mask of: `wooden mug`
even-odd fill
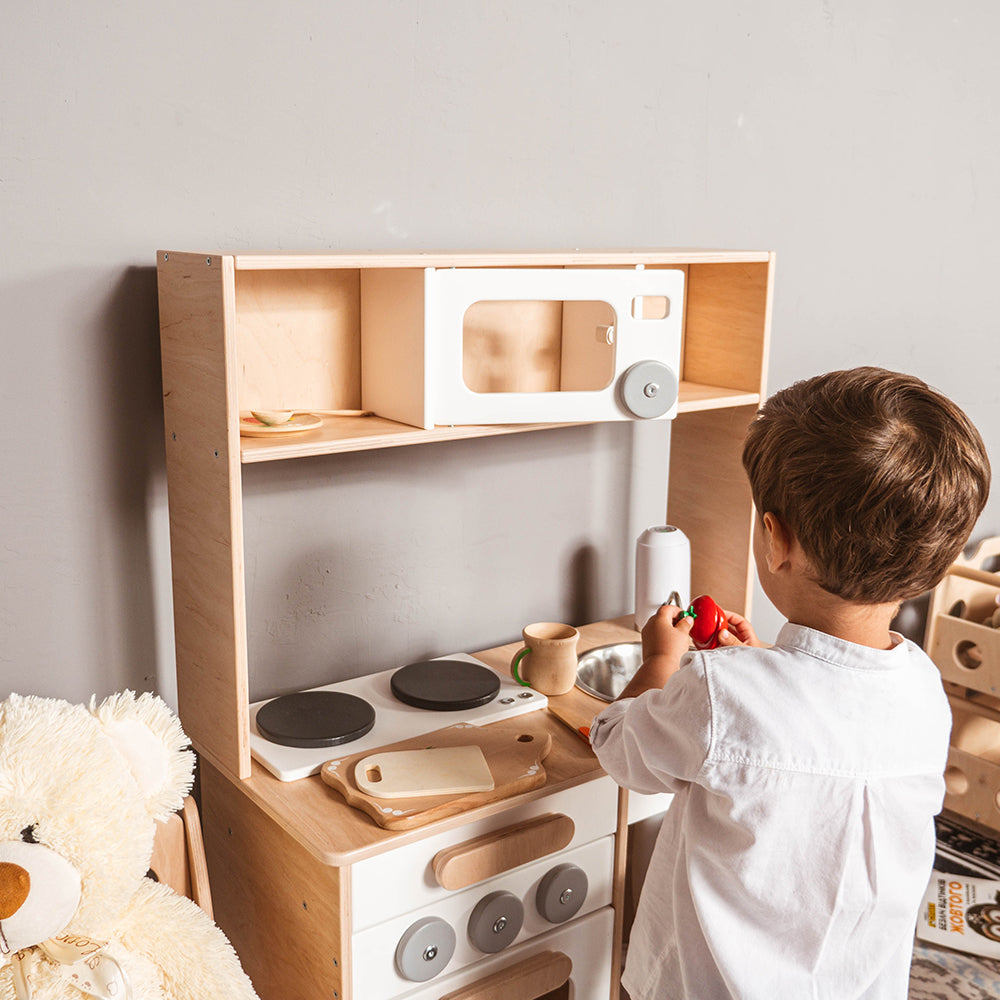
[[[577,670],[577,644],[580,631],[569,625],[551,622],[540,622],[525,626],[522,631],[524,646],[513,656],[510,669],[515,680],[525,686],[530,686],[547,695],[561,695],[571,690],[575,683]],[[519,662],[521,666],[520,676],[518,672]]]

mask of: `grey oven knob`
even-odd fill
[[[472,944],[481,951],[488,953],[499,952],[513,942],[522,927],[524,914],[523,904],[519,898],[506,891],[496,891],[482,898],[476,905],[469,919],[468,932]]]
[[[456,935],[451,925],[439,917],[427,917],[413,923],[402,935],[396,947],[395,962],[397,969],[402,977],[412,982],[424,982],[434,977],[446,967],[454,952],[456,943]]]
[[[541,916],[551,923],[561,923],[576,915],[584,903],[588,889],[588,880],[584,871],[574,864],[564,863],[553,868],[542,878],[536,893],[536,906]]]
[[[635,363],[620,376],[618,385],[620,400],[627,411],[636,417],[647,419],[661,416],[671,408],[678,398],[679,383],[675,374],[668,366],[653,360],[646,360]]]

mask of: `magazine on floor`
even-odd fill
[[[926,941],[971,954],[992,958],[1000,958],[1000,880],[979,878],[939,872],[934,870],[921,907],[916,936]]]
[[[934,869],[922,903],[917,926],[917,936],[922,940],[966,953],[1000,960],[1000,842],[966,826],[952,817],[942,815],[937,818],[937,845]]]

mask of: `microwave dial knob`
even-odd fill
[[[412,982],[425,982],[437,975],[446,967],[455,950],[456,936],[452,926],[438,917],[426,917],[410,925],[400,938],[396,948],[395,957],[396,968],[402,977]]]
[[[618,386],[620,401],[628,413],[635,417],[646,419],[659,417],[668,412],[677,400],[679,385],[677,377],[671,368],[657,361],[647,360],[635,363],[621,375]]]
[[[552,923],[560,923],[570,919],[578,913],[584,903],[588,889],[588,880],[584,871],[574,864],[564,863],[553,868],[542,878],[536,893],[536,907],[543,918]]]
[[[523,925],[524,909],[521,900],[510,892],[504,891],[496,891],[482,898],[475,906],[468,922],[468,932],[470,940],[477,949],[486,953],[495,953],[501,951],[514,941]]]

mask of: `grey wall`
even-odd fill
[[[0,688],[80,699],[128,686],[171,692],[172,654],[154,263],[154,250],[531,248],[697,246],[776,249],[778,257],[770,384],[774,388],[821,370],[872,362],[916,372],[955,397],[982,429],[995,459],[1000,453],[1000,373],[995,328],[1000,309],[998,70],[994,50],[1000,10],[988,0],[942,4],[925,0],[713,2],[538,0],[534,3],[413,0],[84,4],[5,5],[0,44],[0,385]],[[345,674],[394,665],[391,658],[476,647],[513,638],[526,617],[618,614],[630,606],[629,553],[633,530],[661,510],[666,441],[625,427],[601,427],[291,464],[249,472],[248,559],[258,691],[294,686],[323,672],[325,655]],[[1000,500],[993,498],[976,536],[1000,533]],[[298,486],[302,505],[282,500],[282,477]],[[289,636],[301,635],[301,658],[287,665]],[[640,488],[621,485],[636,470]]]

